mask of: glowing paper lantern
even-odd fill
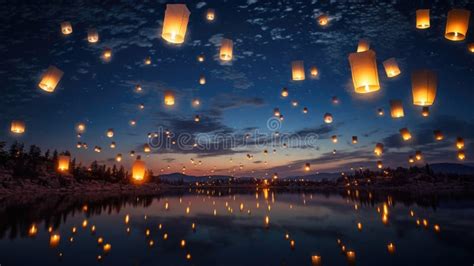
[[[378,169],[382,169],[383,168],[383,164],[382,161],[377,161],[377,167]]]
[[[292,64],[292,80],[298,81],[306,79],[305,78],[304,62],[300,60],[298,61],[293,61]]]
[[[225,39],[222,39],[219,56],[221,61],[228,61],[232,60],[233,56],[233,41],[229,39],[223,38]]]
[[[88,33],[87,39],[89,43],[97,43],[99,40],[99,35],[96,29],[90,29],[89,28]]]
[[[183,43],[185,38],[190,12],[187,8],[185,4],[167,4],[165,14],[162,31],[162,38],[167,41],[174,44],[178,44]]]
[[[64,35],[68,35],[72,33],[73,31],[71,23],[67,21],[60,23],[61,29],[61,31]]]
[[[459,150],[457,156],[459,160],[465,160],[466,156],[464,151],[463,150]]]
[[[111,60],[112,56],[112,49],[110,48],[105,48],[102,55],[102,59],[107,62]]]
[[[205,58],[204,55],[199,55],[197,58],[198,62],[204,62]]]
[[[312,78],[316,78],[318,76],[319,72],[317,68],[317,67],[314,66],[310,68],[310,74]]]
[[[463,138],[461,137],[457,137],[456,141],[456,145],[457,149],[461,150],[462,149],[464,148],[465,144],[465,142]]]
[[[86,125],[83,123],[79,123],[76,125],[76,129],[77,133],[84,133],[86,128]]]
[[[474,53],[474,43],[470,43],[466,46],[468,47],[468,51],[472,53]]]
[[[61,171],[67,171],[69,170],[70,156],[66,155],[59,155],[58,160],[58,170]]]
[[[421,160],[422,158],[422,152],[420,151],[416,151],[415,153],[415,157],[417,161]]]
[[[52,234],[50,237],[50,247],[54,247],[53,248],[58,246],[60,241],[60,235],[58,234]]]
[[[422,109],[422,116],[424,117],[428,117],[430,113],[429,108],[428,106],[424,106]]]
[[[430,10],[428,9],[420,9],[416,10],[416,28],[421,29],[426,29],[430,27]]]
[[[358,142],[358,137],[356,136],[352,136],[352,142],[353,144],[357,144]]]
[[[311,166],[310,163],[305,163],[304,170],[306,171],[310,171],[311,170]]]
[[[47,92],[54,92],[55,89],[61,79],[63,75],[63,71],[62,71],[54,66],[49,66],[45,73],[43,74],[40,82],[38,85],[41,89]]]
[[[115,149],[116,147],[116,143],[115,142],[111,142],[110,147],[111,149]]]
[[[121,162],[122,160],[122,154],[117,154],[115,159],[116,159],[117,162]]]
[[[324,15],[321,15],[317,18],[319,25],[324,26],[326,26],[327,25],[329,21],[329,17],[327,15],[323,14]]]
[[[106,135],[108,138],[112,138],[114,135],[114,130],[112,129],[108,129],[106,133]]]
[[[381,156],[383,153],[384,145],[381,143],[377,143],[375,147],[374,152],[377,156]]]
[[[213,21],[215,18],[215,10],[213,9],[208,9],[206,13],[206,19],[209,21]]]
[[[324,116],[324,122],[328,124],[333,122],[333,118],[331,114],[330,113],[326,113]]]
[[[206,80],[205,76],[201,76],[199,80],[199,84],[201,85],[205,85],[206,84]]]
[[[377,112],[379,116],[383,116],[384,114],[384,109],[383,108],[379,108],[377,111]]]
[[[199,115],[195,115],[194,120],[196,122],[200,122],[200,116]]]
[[[287,88],[283,88],[281,92],[281,96],[286,98],[287,96],[288,98],[289,93]]]
[[[349,56],[349,60],[351,68],[353,84],[356,93],[368,93],[376,91],[380,89],[377,66],[376,61],[376,55],[374,51],[370,50],[364,52],[352,53]]]
[[[278,109],[280,108],[274,108],[274,116],[279,117],[281,114],[280,110]]]
[[[320,266],[321,264],[321,256],[317,255],[313,255],[312,254],[311,259],[312,266]]]
[[[165,91],[164,96],[164,104],[168,106],[173,106],[175,103],[175,97],[174,92],[167,90],[169,91]]]
[[[387,77],[391,78],[399,75],[401,72],[395,58],[392,58],[385,60],[383,63],[387,76]]]
[[[370,48],[370,42],[368,40],[364,39],[360,39],[358,45],[357,50],[358,54],[360,52],[364,52],[369,50]]]
[[[150,153],[151,152],[151,148],[149,144],[144,144],[144,152],[146,153]]]
[[[133,180],[140,182],[144,180],[146,172],[146,167],[145,162],[141,160],[140,156],[139,155],[133,164],[132,169],[132,176]]]
[[[465,9],[453,9],[448,12],[446,27],[445,32],[445,38],[452,41],[460,41],[465,39],[468,29],[469,25],[470,11]]]
[[[407,128],[403,128],[399,130],[403,140],[406,141],[411,139],[412,138],[411,134]]]
[[[413,101],[414,105],[423,106],[429,106],[433,104],[435,100],[436,96],[437,86],[437,79],[436,75],[433,71],[427,70],[419,70],[412,73],[412,89]]]
[[[147,57],[146,58],[144,62],[145,65],[150,65],[151,63],[151,57],[149,56]]]
[[[444,136],[440,130],[434,130],[434,136],[435,140],[440,141],[444,139]]]
[[[333,135],[331,138],[331,139],[333,143],[337,143],[338,141],[338,139],[336,135]]]
[[[401,100],[392,100],[390,101],[391,111],[391,117],[394,118],[399,118],[404,117],[404,113],[403,104]]]
[[[15,120],[17,121],[11,121],[11,127],[10,129],[12,133],[19,134],[23,134],[25,131],[25,123],[22,121]]]

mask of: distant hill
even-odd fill
[[[435,173],[456,174],[474,174],[474,166],[465,165],[461,164],[453,163],[437,163],[435,164],[431,164],[429,165],[433,172]]]

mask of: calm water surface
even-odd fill
[[[353,191],[337,194],[323,194],[315,192],[283,192],[261,189],[248,191],[183,191],[151,197],[79,197],[57,196],[43,197],[32,202],[14,199],[7,199],[0,202],[0,262],[1,266],[16,265],[247,265],[312,265],[311,255],[321,256],[322,265],[474,265],[474,200],[465,197],[441,198],[434,197],[419,199],[392,195]],[[356,258],[349,258],[344,250],[354,252]],[[59,242],[51,241],[51,235],[59,235]],[[112,247],[109,252],[103,251],[106,242]],[[98,243],[99,238],[103,238],[103,244]]]

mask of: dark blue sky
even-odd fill
[[[385,143],[384,166],[408,166],[408,157],[420,149],[424,154],[423,162],[457,162],[454,140],[458,136],[466,138],[466,162],[472,162],[474,127],[473,113],[474,93],[474,54],[468,52],[467,43],[474,42],[472,17],[466,41],[453,42],[444,38],[446,15],[452,7],[461,7],[473,11],[474,4],[467,1],[425,1],[423,5],[409,1],[275,1],[250,0],[246,1],[185,1],[191,13],[185,42],[181,45],[170,45],[160,37],[166,3],[175,1],[107,2],[103,3],[87,1],[28,3],[6,3],[1,10],[0,78],[3,82],[0,100],[0,140],[11,142],[15,140],[61,150],[70,150],[77,159],[85,163],[95,160],[111,164],[117,152],[124,155],[123,164],[128,167],[134,159],[127,155],[132,149],[141,154],[149,132],[167,129],[178,135],[185,132],[194,136],[223,134],[236,136],[238,147],[229,147],[219,144],[207,150],[181,149],[174,145],[170,149],[158,148],[145,160],[154,171],[174,172],[186,167],[187,173],[206,174],[212,169],[221,174],[233,172],[237,175],[274,173],[301,174],[304,163],[311,162],[313,172],[346,170],[351,167],[366,166],[375,167],[374,145],[378,142]],[[360,38],[368,39],[377,57],[381,90],[368,95],[356,95],[352,85],[348,54],[355,51]],[[412,104],[410,72],[421,68],[433,69],[438,75],[438,93],[429,118],[421,117],[421,108]],[[274,132],[266,126],[277,106],[285,117],[277,132],[303,137],[309,134],[318,134],[319,139],[311,143],[297,143],[286,148],[279,143],[276,147],[252,145],[257,134],[264,138]],[[65,72],[55,92],[49,95],[37,87],[42,71],[52,64]],[[222,37],[234,40],[234,57],[231,63],[222,64],[217,56]],[[415,29],[415,12],[417,8],[431,8],[431,27],[424,31]],[[403,73],[396,78],[387,79],[381,62],[395,56]],[[305,81],[291,81],[291,63],[303,59],[307,72]],[[405,117],[394,121],[389,114],[389,102],[393,99],[402,99],[405,109]],[[10,121],[25,120],[27,129],[23,136],[12,136],[9,131]],[[163,93],[166,89],[176,92],[176,105],[170,109],[163,105]],[[88,28],[97,28],[101,41],[90,45],[86,38]],[[414,136],[410,142],[402,143],[398,130],[408,127]],[[59,28],[62,21],[71,21],[73,29],[72,35],[63,36]],[[86,122],[87,132],[77,140],[74,127],[77,122]],[[331,17],[327,27],[320,27],[315,19],[323,12]],[[105,64],[100,57],[105,47],[113,48],[112,60]],[[446,137],[444,141],[435,143],[431,132],[436,129],[442,130]],[[205,21],[205,13],[208,8],[216,9],[216,19],[212,22]],[[320,76],[312,80],[308,73],[310,66],[318,66]],[[328,112],[334,115],[334,123],[325,126],[322,116]],[[109,127],[115,130],[114,139],[107,138],[104,133]],[[78,141],[87,142],[89,150],[75,148]],[[193,109],[190,102],[195,98],[200,98],[201,106]],[[281,98],[280,89],[288,87],[289,98]],[[377,108],[385,108],[386,116],[377,117]],[[359,137],[358,145],[349,144],[353,134]],[[133,91],[136,84],[141,84],[143,92],[138,94]],[[206,76],[206,85],[198,85],[200,75]],[[206,60],[200,64],[195,58],[202,53]],[[93,146],[102,146],[102,153],[94,153]],[[147,56],[151,57],[152,65],[143,65]],[[341,102],[335,106],[331,100],[336,95]],[[331,135],[338,135],[338,144],[331,142]],[[241,145],[246,134],[250,134],[247,145]],[[112,140],[118,144],[114,150],[108,147]],[[203,163],[199,165],[191,165],[191,158]],[[200,123],[193,122],[195,115],[201,115]],[[130,120],[137,120],[135,128],[129,125]],[[146,106],[144,110],[137,109],[140,102]],[[309,109],[308,115],[302,113],[303,106]],[[292,107],[292,100],[298,101],[298,107]]]

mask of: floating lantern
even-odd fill
[[[434,130],[433,133],[434,133],[434,137],[436,141],[440,141],[444,139],[444,136],[440,130]]]
[[[389,243],[387,246],[387,249],[390,254],[396,253],[395,252],[395,245],[393,243]]]
[[[223,38],[221,44],[219,56],[221,61],[228,61],[232,60],[233,56],[233,41],[229,39]]]
[[[318,76],[319,72],[317,67],[314,66],[310,68],[310,74],[312,78],[316,78]]]
[[[357,51],[358,53],[368,51],[370,48],[370,42],[368,40],[364,39],[360,39],[358,44]]]
[[[200,100],[196,98],[196,100],[195,98],[192,102],[192,106],[194,107],[196,107],[200,106]]]
[[[304,62],[300,60],[298,61],[293,61],[292,64],[292,80],[297,81],[304,80],[305,78]]]
[[[437,224],[436,223],[433,227],[435,231],[436,232],[440,232],[440,226]]]
[[[175,97],[174,92],[167,90],[169,91],[165,91],[164,96],[164,104],[168,106],[173,106],[175,103]]]
[[[134,181],[140,182],[144,180],[146,172],[146,167],[145,162],[141,160],[140,156],[139,155],[133,164],[132,169],[132,177]]]
[[[361,231],[363,227],[362,224],[363,223],[358,222],[357,224],[357,228],[360,232]]]
[[[291,104],[293,107],[297,107],[298,106],[298,102],[295,100],[294,99],[291,103]]]
[[[354,251],[348,251],[346,252],[346,256],[348,260],[348,261],[353,262],[355,261],[356,255]]]
[[[457,137],[456,142],[456,146],[458,150],[460,150],[464,148],[465,144],[465,142],[463,138],[461,137]]]
[[[317,18],[319,25],[324,26],[326,26],[327,25],[329,21],[329,17],[327,15],[323,14],[324,15],[321,15]]]
[[[95,152],[100,153],[101,151],[101,147],[97,146],[95,146],[94,149]]]
[[[215,10],[213,9],[208,9],[206,13],[206,19],[209,21],[214,21],[215,17]]]
[[[422,112],[421,113],[423,117],[428,117],[430,113],[429,108],[428,106],[424,106],[422,109]]]
[[[416,10],[416,28],[421,29],[426,29],[430,27],[430,10],[428,9],[420,9]]]
[[[196,122],[200,122],[200,116],[198,115],[197,114],[194,118],[195,123]]]
[[[35,237],[38,231],[38,229],[35,224],[32,224],[28,231],[28,236],[33,237]]]
[[[308,108],[306,107],[303,108],[303,113],[306,114],[308,113]]]
[[[437,79],[436,75],[433,71],[427,70],[419,70],[412,73],[412,89],[413,101],[414,105],[423,106],[429,106],[433,104],[436,96],[437,84]]]
[[[84,133],[86,128],[86,125],[85,124],[81,122],[82,123],[78,123],[76,126],[76,132],[79,133]]]
[[[368,93],[378,91],[380,87],[376,62],[376,56],[375,51],[369,50],[364,52],[352,53],[349,56],[349,60],[351,68],[353,84],[356,93]]]
[[[121,162],[122,160],[122,154],[118,153],[120,154],[117,154],[115,159],[117,162]]]
[[[358,137],[356,136],[352,136],[352,144],[357,144],[358,142]]]
[[[64,172],[69,170],[70,156],[66,155],[59,155],[58,160],[58,170]]]
[[[112,49],[110,48],[105,48],[102,55],[103,60],[107,62],[108,60],[109,62],[112,56]]]
[[[167,4],[163,23],[162,34],[162,38],[167,41],[174,44],[178,44],[183,43],[185,38],[190,12],[185,4]]]
[[[149,144],[144,144],[144,152],[146,153],[150,153],[151,152],[151,148]]]
[[[62,71],[54,66],[49,66],[45,73],[43,74],[40,82],[38,85],[41,89],[47,92],[54,92],[55,89],[61,79],[63,75],[63,71]]]
[[[136,121],[134,120],[130,120],[129,123],[130,127],[131,125],[132,127],[136,125]]]
[[[289,93],[287,88],[283,88],[281,91],[281,96],[285,98],[288,97]]]
[[[403,140],[406,141],[411,139],[412,138],[411,134],[407,128],[403,128],[399,130]]]
[[[143,110],[145,107],[143,103],[142,103],[138,105],[139,110]]]
[[[197,58],[198,62],[204,62],[205,58],[204,55],[199,55]]]
[[[333,118],[331,114],[330,113],[326,113],[324,116],[324,122],[328,124],[333,122]]]
[[[108,129],[106,133],[106,135],[108,138],[112,138],[114,135],[114,130],[112,129]]]
[[[52,234],[50,237],[50,247],[54,247],[53,248],[58,246],[60,241],[60,235],[58,234]]]
[[[135,92],[139,93],[143,91],[142,87],[140,86],[142,85],[137,84],[135,87]]]
[[[390,101],[391,111],[391,117],[394,118],[399,118],[404,117],[404,113],[403,104],[401,100],[392,100]]]
[[[377,143],[375,147],[374,152],[377,156],[381,156],[383,152],[384,146],[382,143]]]
[[[311,258],[311,262],[313,266],[320,266],[321,264],[321,256],[317,255],[312,255]]]
[[[293,249],[295,248],[295,241],[294,240],[290,240],[290,248]]]
[[[383,65],[385,69],[387,76],[387,77],[391,78],[399,75],[401,72],[395,58],[389,58],[383,62]]]
[[[377,113],[379,116],[383,116],[384,115],[384,111],[383,108],[379,108],[377,111]]]
[[[335,136],[334,134],[331,138],[331,139],[333,143],[337,143],[338,141],[336,134]]]
[[[61,29],[61,31],[64,35],[68,35],[72,33],[73,31],[71,23],[67,21],[60,23]]]
[[[445,32],[445,38],[452,41],[461,41],[465,39],[468,30],[469,24],[470,11],[465,9],[453,9],[448,12],[446,27]]]
[[[469,43],[467,46],[469,52],[474,53],[474,43]]]
[[[205,85],[206,84],[206,80],[205,76],[201,76],[199,79],[199,84],[201,85]]]
[[[422,160],[422,152],[420,151],[416,151],[415,154],[415,159],[418,161]]]
[[[310,163],[305,163],[304,170],[306,171],[310,171],[311,169]]]
[[[377,161],[377,167],[378,169],[382,169],[383,168],[383,164],[382,161]]]
[[[96,29],[89,29],[88,32],[87,39],[89,43],[97,43],[99,40],[99,35]]]
[[[104,244],[103,249],[104,253],[107,253],[111,251],[111,246],[112,248],[111,244],[107,243],[108,244]]]
[[[337,96],[333,96],[332,99],[332,103],[335,104],[339,104],[340,101],[339,100]]]
[[[11,122],[11,126],[10,129],[12,133],[17,134],[23,134],[25,131],[25,122],[16,120]]]
[[[147,57],[146,58],[144,62],[145,65],[150,65],[151,63],[151,57],[149,56]]]

